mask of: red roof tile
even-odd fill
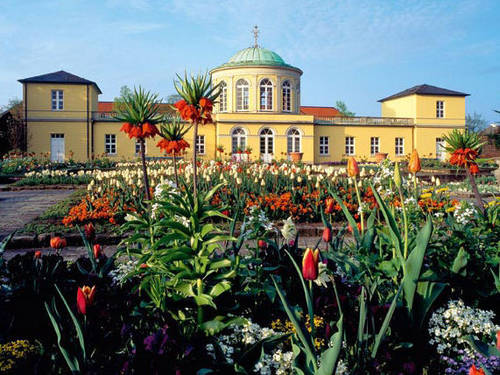
[[[308,106],[307,106],[301,106],[300,109],[301,114],[311,115],[321,117],[330,117],[341,116],[340,112],[335,108],[333,107]]]

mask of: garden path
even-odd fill
[[[10,233],[21,228],[26,224],[44,212],[51,206],[68,197],[74,190],[22,190],[18,191],[0,191],[0,241]]]

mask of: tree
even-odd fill
[[[487,127],[487,121],[479,114],[475,112],[474,111],[473,115],[467,114],[466,117],[466,129],[472,132],[478,132],[482,130]]]
[[[169,104],[173,104],[179,101],[180,100],[182,100],[182,97],[180,95],[176,94],[172,94],[167,97],[167,103]]]
[[[336,109],[338,110],[343,117],[354,117],[355,115],[355,113],[348,110],[347,106],[343,101],[339,100],[337,100],[335,104]]]
[[[22,100],[15,98],[11,98],[7,105],[1,107],[0,112],[6,112],[0,119],[1,123],[0,126],[0,134],[5,144],[4,148],[11,149],[15,149],[25,151],[26,149],[26,131],[23,116],[23,111]]]

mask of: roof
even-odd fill
[[[276,53],[272,51],[258,46],[254,46],[239,51],[229,59],[227,63],[223,64],[217,68],[247,66],[272,66],[285,67],[294,69],[301,70],[288,64]]]
[[[341,116],[340,112],[335,108],[333,107],[310,106],[301,106],[300,108],[300,112],[301,114],[312,115],[320,117],[330,117]]]
[[[402,91],[393,95],[387,97],[379,100],[381,102],[388,100],[394,99],[411,95],[415,94],[422,95],[429,95],[452,96],[469,96],[470,94],[460,92],[425,84],[421,84],[423,85],[418,85]]]
[[[19,82],[24,83],[51,83],[74,84],[85,84],[94,85],[97,89],[100,95],[102,94],[101,90],[95,82],[88,80],[62,70],[56,72],[35,76],[19,80]]]

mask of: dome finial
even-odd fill
[[[258,48],[258,40],[259,30],[257,25],[255,25],[253,29],[254,39],[254,48]]]

